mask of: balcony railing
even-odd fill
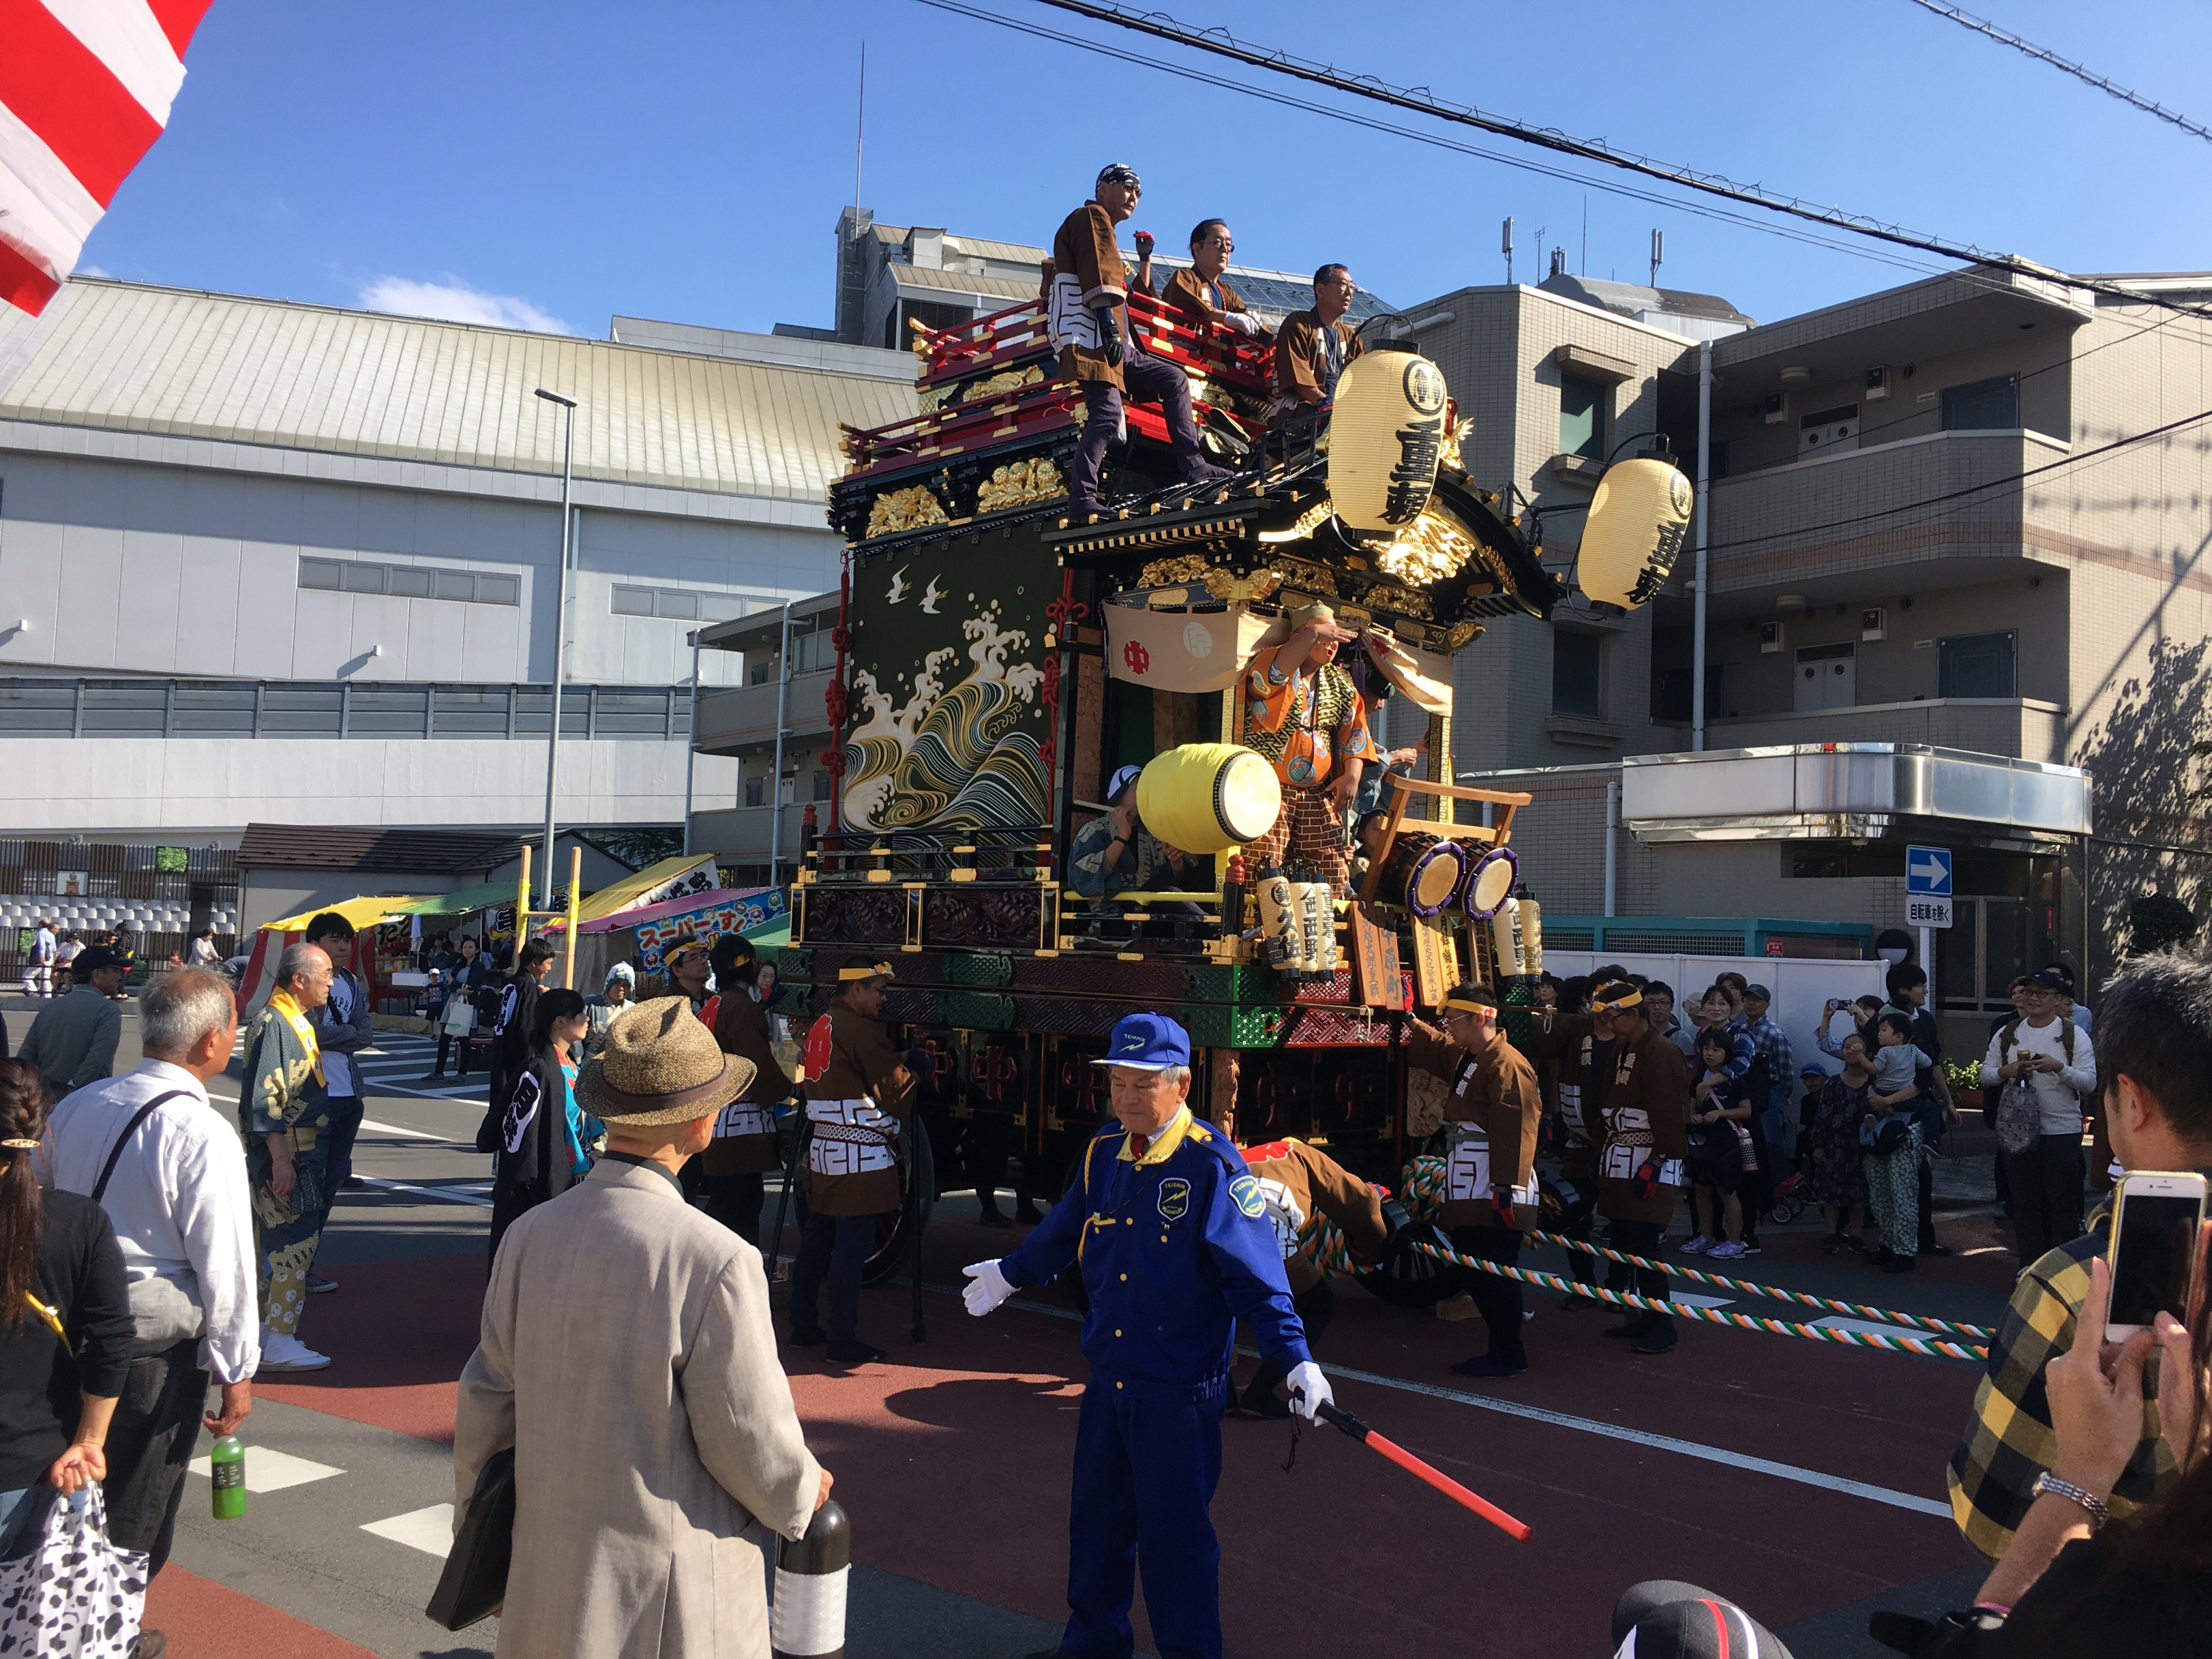
[[[2066,532],[2064,505],[2029,483],[2024,489],[2000,482],[2066,456],[2069,445],[2037,433],[2015,430],[1939,433],[1775,466],[1716,482],[1711,494],[1712,579],[1715,592],[1742,591],[1854,569],[1960,556],[2018,556],[2025,526],[2045,524],[2057,534]]]
[[[0,738],[544,738],[552,697],[549,685],[302,682],[113,680],[0,678]],[[690,732],[689,687],[570,685],[562,688],[561,727],[563,738],[602,740],[640,738],[682,741]]]
[[[703,752],[726,752],[739,746],[775,740],[780,684],[772,680],[760,684],[707,690],[701,698],[696,744]],[[825,670],[794,675],[789,684],[787,731],[793,734],[820,734],[829,730],[824,698],[832,672]]]
[[[1753,715],[1707,722],[1707,748],[1715,750],[1829,742],[1886,742],[1905,743],[2066,764],[2067,717],[2059,705],[2039,700],[1951,698]],[[1681,733],[1675,746],[1687,748],[1687,723],[1667,722],[1666,729]]]

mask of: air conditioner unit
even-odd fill
[[[1856,450],[1859,428],[1856,404],[1843,405],[1810,414],[1801,419],[1800,454],[1808,454],[1840,449]]]
[[[1761,401],[1760,409],[1766,424],[1779,423],[1786,420],[1788,416],[1788,393],[1780,392],[1765,394]]]
[[[1887,398],[1890,395],[1890,370],[1887,366],[1870,368],[1866,371],[1863,397],[1865,401],[1876,401]]]
[[[1778,621],[1761,623],[1759,627],[1759,650],[1761,653],[1780,653],[1784,648],[1784,624]]]
[[[1862,611],[1862,641],[1885,641],[1887,636],[1886,610],[1881,607],[1868,607]]]

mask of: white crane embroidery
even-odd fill
[[[911,566],[901,568],[893,574],[887,597],[888,604],[896,605],[901,602],[907,591],[907,585],[904,580],[905,569]]]
[[[936,577],[933,576],[928,582],[921,600],[921,610],[925,614],[934,615],[939,614],[937,609],[937,601],[945,596],[939,587]]]

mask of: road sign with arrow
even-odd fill
[[[1950,849],[1908,845],[1906,865],[1906,925],[1922,928],[1950,928],[1953,925],[1953,856]]]

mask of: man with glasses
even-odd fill
[[[1351,325],[1342,320],[1358,289],[1342,264],[1328,264],[1317,270],[1314,280],[1315,307],[1285,317],[1275,339],[1274,398],[1268,407],[1268,423],[1274,426],[1302,409],[1318,408],[1332,400],[1341,373],[1364,349]]]
[[[1163,300],[1187,322],[1203,334],[1216,326],[1247,337],[1264,337],[1267,331],[1224,275],[1235,246],[1231,234],[1224,220],[1204,220],[1192,231],[1189,245],[1193,265],[1173,273]]]
[[[1202,459],[1188,376],[1181,368],[1148,355],[1128,328],[1127,300],[1132,279],[1121,257],[1115,228],[1133,215],[1142,189],[1134,169],[1116,162],[1099,173],[1092,198],[1071,213],[1056,233],[1046,272],[1047,336],[1060,350],[1060,377],[1082,386],[1086,408],[1085,423],[1070,481],[1071,501],[1078,520],[1103,512],[1097,492],[1107,448],[1126,434],[1123,395],[1161,405],[1180,477],[1187,483],[1205,483],[1232,476]],[[1140,252],[1149,255],[1150,239],[1140,236]]]

